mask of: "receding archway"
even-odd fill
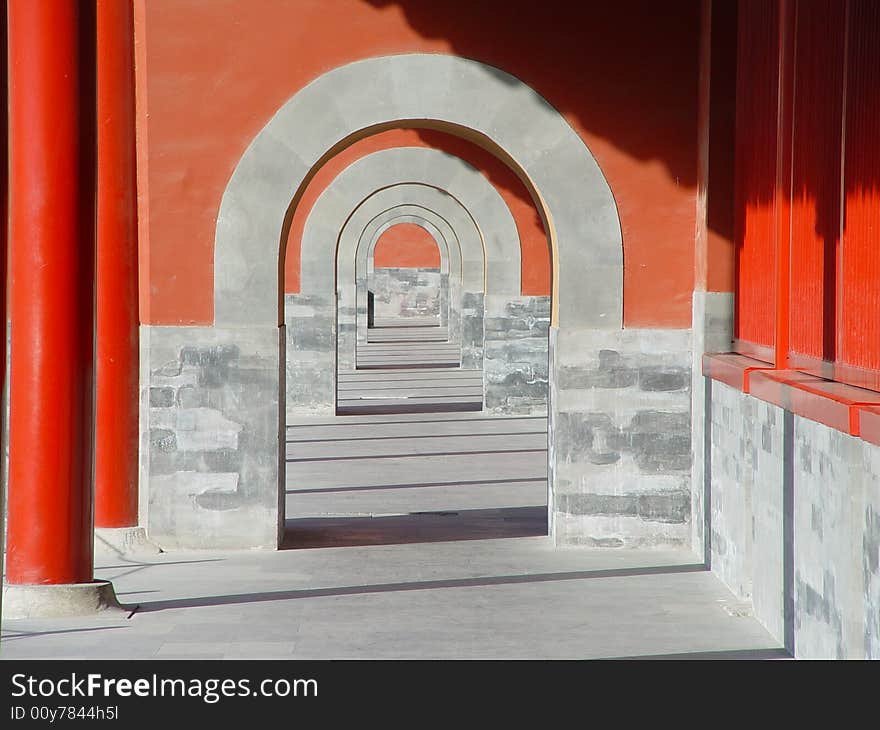
[[[287,413],[332,413],[335,406],[336,384],[332,377],[337,337],[347,352],[351,333],[344,331],[337,336],[321,337],[323,331],[335,332],[337,306],[340,312],[339,320],[348,330],[355,303],[349,298],[353,291],[348,267],[354,266],[360,233],[380,205],[420,201],[431,203],[455,216],[462,249],[462,267],[469,281],[477,276],[484,282],[485,292],[507,297],[519,295],[521,278],[521,250],[515,220],[498,192],[476,169],[461,159],[437,150],[414,147],[383,150],[361,158],[339,173],[317,199],[306,220],[301,242],[302,293],[285,297],[287,302],[307,299],[310,306],[306,317],[286,318],[289,351],[297,353],[288,366],[288,376],[292,378],[288,393],[296,402],[287,405]],[[462,310],[469,312],[463,330],[482,333],[484,302],[469,283],[463,293]],[[480,360],[482,350],[465,347],[469,360]],[[334,275],[339,261],[340,285]],[[419,187],[434,189],[422,192]]]
[[[440,231],[426,220],[407,215],[405,221],[399,216],[384,222],[372,235],[365,230],[359,241],[359,248],[365,244],[368,250],[365,290],[375,295],[375,306],[371,318],[371,328],[384,318],[419,321],[423,319],[433,326],[446,328],[448,324],[450,261],[449,246]],[[394,291],[388,286],[401,283],[403,274],[409,270],[418,275],[436,277],[436,281],[419,281],[416,288],[403,293],[398,286]],[[381,310],[386,301],[390,308],[387,313]],[[356,277],[356,282],[360,288],[361,277]]]
[[[590,498],[594,493],[621,493],[623,476],[641,474],[636,466],[592,460],[593,424],[604,419],[612,430],[619,421],[620,399],[598,398],[595,390],[607,351],[622,356],[643,351],[641,334],[621,329],[623,257],[620,227],[613,195],[593,156],[562,115],[530,87],[500,69],[468,59],[438,54],[407,54],[362,60],[329,71],[295,94],[261,130],[243,154],[224,192],[217,218],[214,269],[214,325],[174,333],[175,328],[151,328],[149,347],[150,388],[161,381],[162,363],[187,362],[185,351],[197,344],[200,369],[222,378],[226,371],[211,364],[234,362],[236,378],[246,377],[262,395],[258,400],[215,399],[217,416],[197,425],[200,439],[229,442],[229,457],[211,463],[201,474],[207,484],[193,501],[185,459],[177,458],[146,463],[152,534],[167,544],[206,546],[278,546],[284,519],[283,386],[284,331],[281,310],[282,245],[292,211],[309,179],[325,160],[360,137],[385,129],[404,126],[433,127],[473,140],[507,162],[528,187],[545,222],[553,258],[553,316],[550,334],[551,386],[549,470],[550,526],[558,541],[583,542],[603,538],[605,522],[594,519],[605,506]],[[221,502],[237,505],[235,510],[213,508],[215,488],[229,491]],[[203,381],[193,382],[195,396],[212,397]],[[163,441],[144,452],[160,454]],[[177,433],[181,425],[169,422],[168,430]]]
[[[458,297],[461,291],[461,257],[459,244],[450,228],[447,234],[426,218],[431,212],[416,206],[399,206],[378,215],[364,229],[359,239],[355,269],[356,303],[356,337],[357,345],[368,342],[368,328],[375,326],[376,311],[368,313],[365,300],[370,292],[374,292],[372,282],[376,276],[376,259],[387,233],[395,234],[404,226],[407,230],[420,229],[433,242],[434,250],[439,255],[438,282],[439,317],[437,325],[445,331],[448,340],[458,343],[460,335],[458,328],[450,325],[460,321]],[[337,261],[337,288],[341,289],[344,281],[339,274],[339,266]],[[344,353],[339,351],[338,360],[342,366]],[[366,261],[362,262],[361,252],[366,248]]]
[[[428,221],[440,230],[444,239],[449,243],[451,260],[449,330],[452,337],[463,345],[462,354],[467,367],[477,367],[482,357],[482,340],[462,340],[462,310],[466,300],[482,304],[484,283],[484,254],[480,232],[474,220],[460,202],[443,191],[423,184],[404,183],[377,190],[359,202],[340,233],[339,244],[335,257],[340,330],[339,337],[339,360],[342,364],[353,361],[354,345],[344,328],[350,307],[357,307],[356,319],[366,317],[366,301],[363,286],[367,271],[369,247],[361,245],[365,237],[395,215],[394,211],[405,211]],[[472,311],[466,317],[466,325],[470,322],[469,331],[482,333],[482,307],[471,306]],[[357,331],[362,334],[361,326],[357,326]],[[468,317],[480,321],[469,322]]]

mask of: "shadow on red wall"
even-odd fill
[[[612,142],[616,148],[640,160],[662,161],[670,177],[686,187],[696,186],[696,62],[699,38],[700,0],[677,0],[673,3],[650,0],[617,0],[613,2],[572,2],[568,0],[477,2],[467,0],[363,0],[374,7],[400,6],[410,26],[424,38],[439,38],[451,43],[455,53],[465,57],[476,58],[517,75],[525,83],[540,90],[569,119]],[[603,69],[601,77],[584,75],[579,84],[572,84],[572,69]],[[651,125],[645,125],[641,108],[651,109]],[[678,81],[690,76],[694,79],[693,89]]]

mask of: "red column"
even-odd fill
[[[7,578],[10,584],[86,583],[93,579],[92,522],[95,219],[94,210],[94,16],[81,0],[8,0],[10,184],[9,213],[11,349],[10,437]]]
[[[98,155],[97,178],[97,327],[96,468],[95,524],[99,527],[127,527],[137,525],[138,415],[138,335],[135,116],[132,3],[120,0],[97,0],[97,133]]]
[[[6,375],[6,344],[7,314],[6,305],[7,219],[8,170],[4,163],[0,163],[0,236],[0,336],[0,387],[0,427],[5,419],[5,406],[3,398]],[[6,8],[4,3],[0,8],[0,161],[7,161],[7,78],[6,67],[7,57]],[[0,455],[0,467],[3,463],[3,459]],[[0,495],[0,504],[4,501]],[[4,528],[0,527],[0,536]]]

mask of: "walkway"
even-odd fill
[[[432,367],[433,368],[459,368],[461,354],[459,343],[449,341],[447,327],[420,325],[413,325],[401,319],[386,321],[367,330],[367,341],[356,345],[356,369]]]
[[[288,549],[275,552],[178,552],[140,559],[104,556],[99,559],[96,577],[112,579],[121,600],[134,609],[132,614],[73,620],[5,621],[0,652],[3,658],[48,657],[456,658],[580,658],[671,655],[737,657],[781,656],[774,641],[720,583],[686,551],[556,550],[546,538],[545,420],[537,418],[488,419],[476,414],[444,413],[394,416],[357,416],[294,424],[288,429]]]
[[[449,342],[447,328],[428,324],[421,320],[400,318],[377,321],[377,326],[367,329],[367,342],[357,344],[356,370],[339,370],[337,392],[337,413],[341,415],[481,411],[483,404],[483,371],[461,369],[461,348],[458,342]]]

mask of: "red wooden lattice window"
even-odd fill
[[[793,99],[792,104],[792,175],[790,275],[789,365],[828,377],[822,363],[834,361],[836,354],[836,283],[841,223],[841,159],[844,67],[845,3],[840,0],[812,0],[806,3],[797,3],[795,11]]]
[[[847,72],[845,99],[844,220],[842,249],[839,263],[841,288],[837,324],[838,347],[835,379],[880,391],[880,4],[874,0],[851,0],[849,6]]]
[[[776,61],[778,55],[779,17],[777,3],[760,0],[746,0],[739,5],[737,64],[735,177],[736,215],[735,221],[737,304],[735,314],[735,336],[738,351],[770,362],[773,358],[775,312],[774,304],[775,238],[774,205],[777,149],[776,140],[778,83]]]
[[[750,0],[740,3],[737,96],[736,238],[737,246],[736,351],[770,362],[861,387],[880,390],[880,4],[874,0],[815,0],[793,3],[789,0]],[[776,352],[779,331],[784,353]]]

